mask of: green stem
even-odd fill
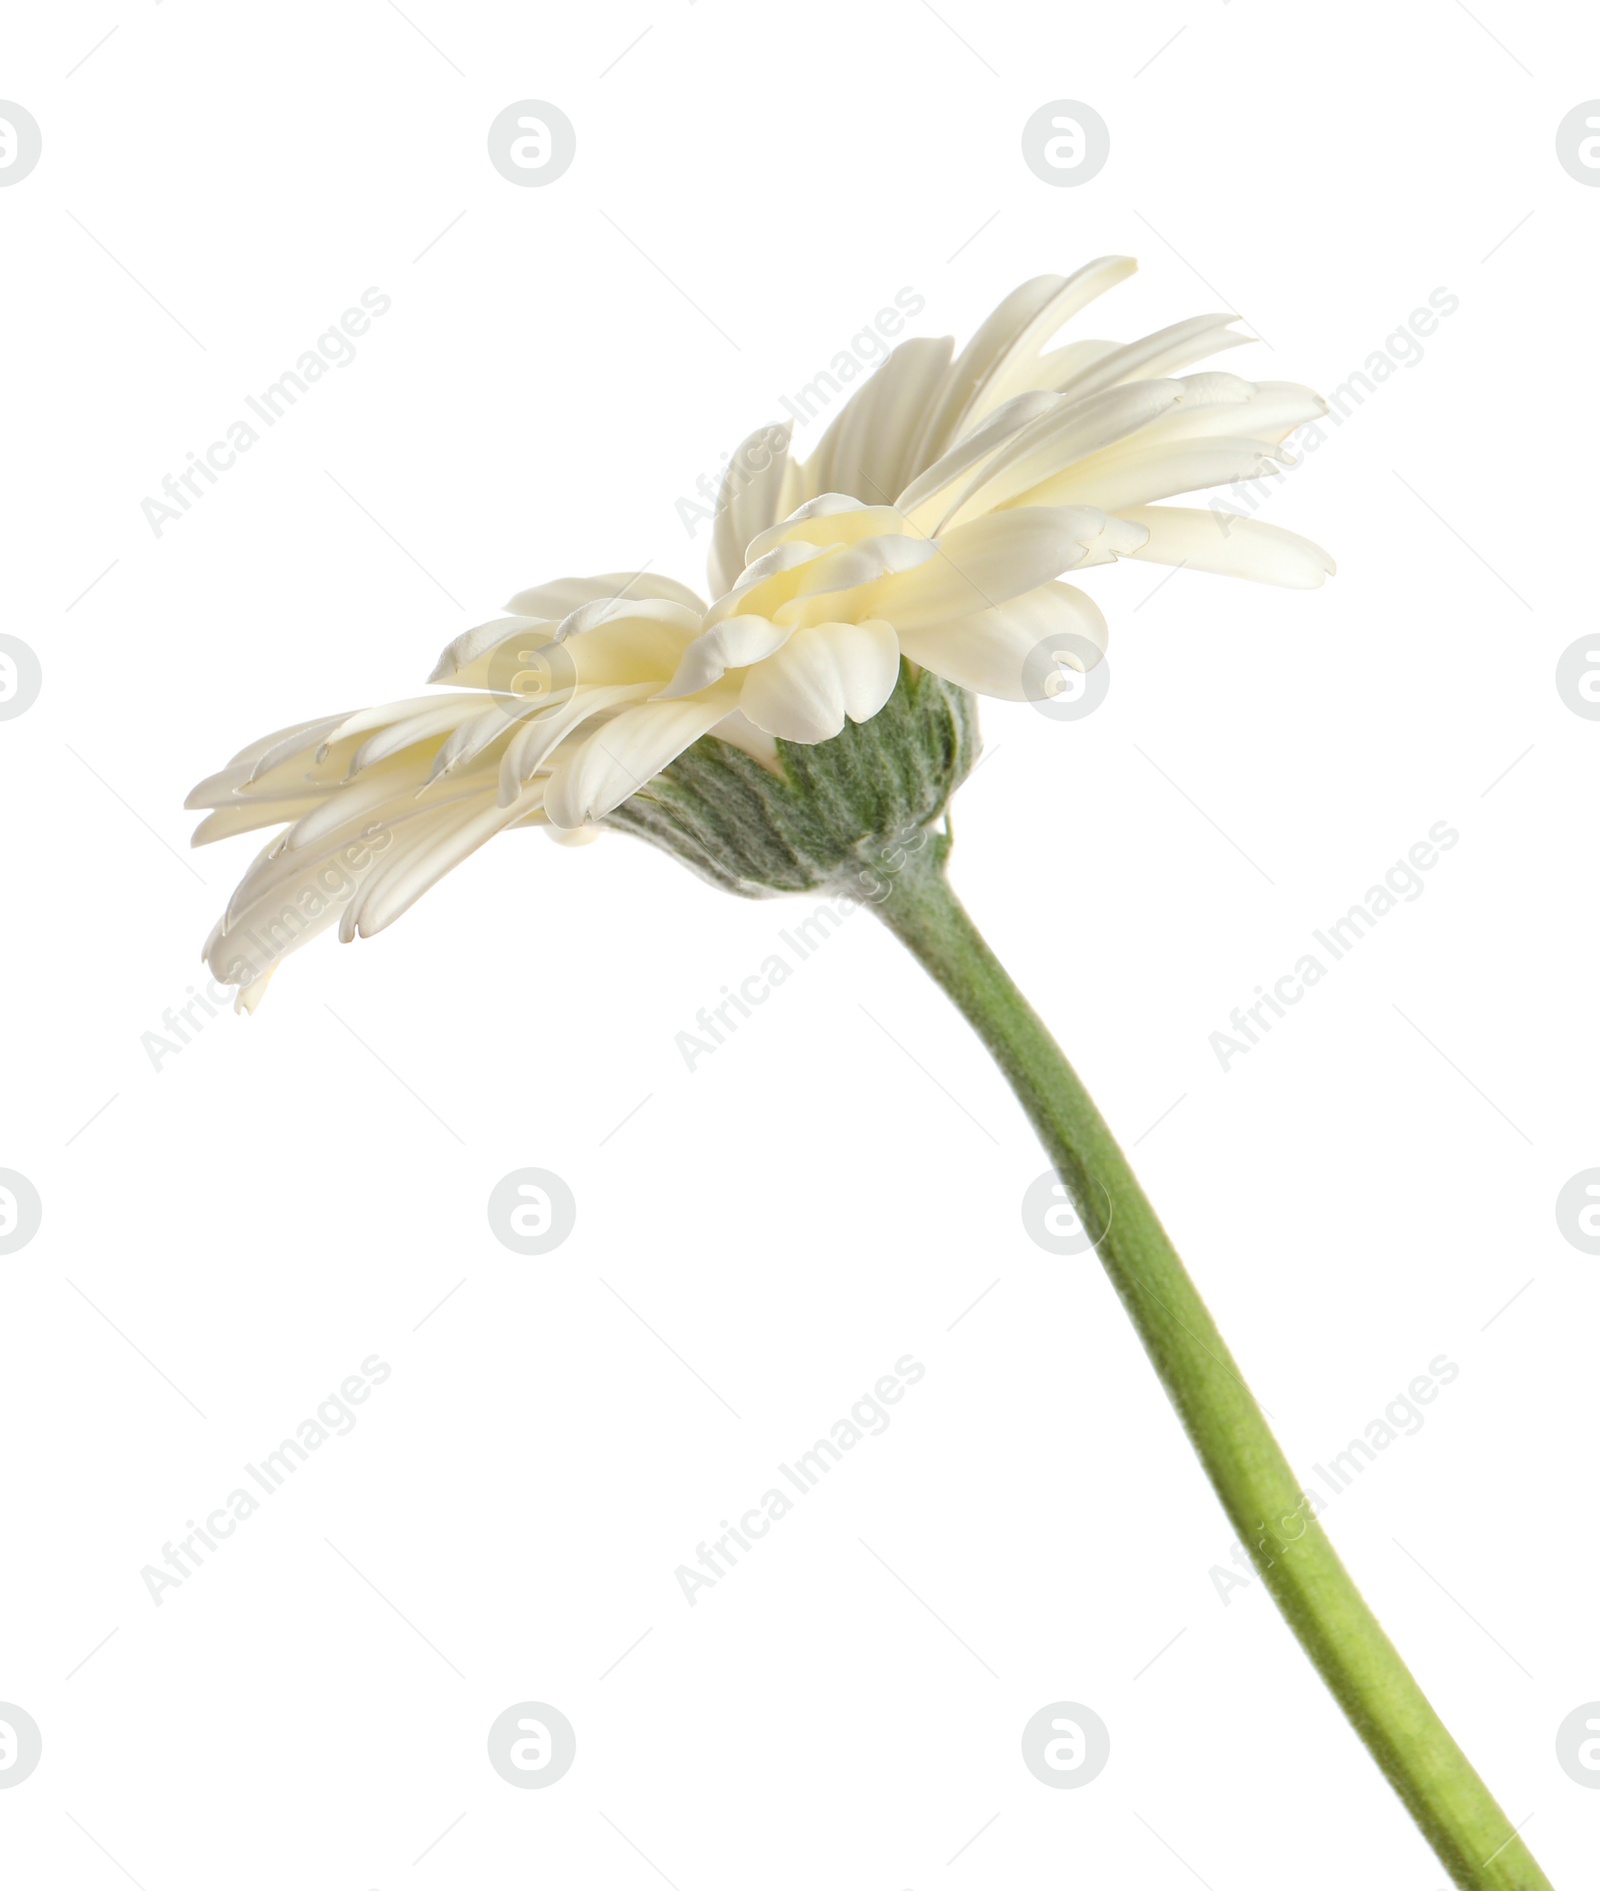
[[[1552,1891],[1548,1880],[1423,1693],[1344,1568],[1119,1146],[1071,1066],[981,936],[944,878],[945,838],[929,836],[930,843],[909,857],[876,910],[966,1016],[1010,1083],[1067,1188],[1225,1510],[1294,1634],[1457,1885],[1476,1891]]]

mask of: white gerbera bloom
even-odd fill
[[[517,594],[499,617],[448,646],[430,680],[445,691],[285,729],[252,745],[190,795],[188,806],[213,809],[194,836],[196,845],[255,828],[285,826],[247,872],[205,950],[211,969],[252,1010],[279,957],[335,922],[342,940],[383,930],[450,869],[503,828],[533,825],[583,839],[704,736],[714,735],[779,771],[778,740],[817,745],[879,715],[909,662],[962,690],[1018,701],[1028,694],[1027,659],[1052,638],[1091,660],[1107,643],[1107,624],[1089,595],[1059,579],[1122,556],[1293,586],[1317,586],[1334,567],[1319,547],[1278,527],[1159,502],[1270,472],[1286,438],[1327,406],[1305,387],[1183,369],[1246,340],[1227,315],[1196,317],[1129,344],[1082,339],[1045,351],[1070,318],[1137,267],[1129,258],[1102,258],[1068,278],[1038,277],[1006,298],[957,357],[950,339],[905,341],[840,411],[808,462],[797,464],[767,428],[735,454],[718,503],[706,603],[679,582],[642,573],[565,579]]]

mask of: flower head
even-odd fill
[[[905,341],[841,410],[806,463],[789,459],[786,434],[765,429],[735,455],[719,501],[709,569],[710,605],[681,583],[643,573],[564,579],[517,594],[504,616],[463,634],[445,650],[430,680],[444,691],[285,729],[248,747],[188,798],[208,810],[195,844],[262,827],[283,828],[248,870],[205,949],[212,971],[252,1009],[279,957],[335,923],[343,940],[383,930],[464,857],[505,828],[542,825],[558,838],[590,838],[600,822],[633,828],[745,893],[813,885],[899,825],[934,821],[971,757],[970,692],[1019,701],[1037,691],[1030,663],[1041,649],[1080,669],[1106,648],[1107,624],[1091,596],[1061,578],[1125,557],[1295,586],[1319,585],[1333,566],[1319,547],[1278,527],[1159,502],[1269,473],[1288,435],[1327,409],[1307,388],[1184,369],[1244,340],[1228,315],[1196,317],[1129,344],[1083,339],[1048,348],[1068,320],[1136,268],[1129,258],[1102,258],[1067,278],[1039,277],[1007,296],[958,356],[949,339]],[[796,801],[796,745],[829,745],[851,724],[870,724],[893,751],[812,764],[833,774],[827,835]],[[704,768],[692,795],[678,759],[697,745]]]

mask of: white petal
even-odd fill
[[[705,605],[692,589],[670,578],[646,571],[564,578],[517,593],[505,606],[507,611],[526,617],[560,620],[585,603],[600,599],[663,599],[698,610]]]
[[[601,838],[604,832],[603,824],[591,823],[576,829],[561,829],[550,824],[541,811],[526,824],[537,824],[542,826],[544,834],[552,843],[563,848],[582,848],[593,844]]]
[[[1104,538],[1108,523],[1104,515],[1091,510],[1068,508],[1018,508],[990,515],[950,531],[939,542],[939,556],[918,569],[887,578],[866,588],[855,602],[861,614],[885,618],[900,631],[916,629],[954,617],[971,617],[1031,590],[1084,561],[1088,549]]]
[[[705,615],[703,627],[709,627],[732,616],[750,614],[771,615],[777,606],[792,597],[800,582],[798,571],[806,564],[829,555],[830,548],[796,541],[778,544],[747,567],[738,584],[714,603]]]
[[[528,718],[571,705],[577,692],[567,690],[550,697],[535,696],[498,698],[492,707],[456,727],[434,756],[428,775],[429,785],[450,777],[457,778],[497,742],[506,737]]]
[[[218,983],[241,986],[244,996],[243,1008],[252,1012],[266,983],[283,959],[338,922],[350,896],[338,902],[325,904],[315,917],[304,918],[289,907],[253,913],[246,925],[220,928],[209,943],[204,959]]]
[[[445,647],[428,679],[430,683],[465,683],[481,688],[485,680],[481,659],[510,639],[537,629],[541,633],[537,641],[549,641],[559,620],[512,614],[490,620],[463,633]]]
[[[939,498],[958,480],[971,477],[975,469],[995,455],[1031,423],[1061,404],[1059,396],[1045,392],[1023,393],[996,410],[979,425],[966,434],[901,492],[896,501],[897,508],[924,529],[931,529],[945,508]]]
[[[1287,382],[1262,382],[1257,385],[1244,418],[1247,424],[1237,430],[1275,445],[1281,443],[1301,427],[1328,414],[1329,406],[1326,398],[1310,388]]]
[[[839,493],[827,493],[807,503],[791,516],[756,536],[747,550],[754,561],[784,543],[805,543],[823,546],[847,545],[876,534],[906,532],[907,520],[894,506],[869,506]]]
[[[1127,508],[1213,487],[1258,479],[1276,470],[1270,450],[1253,440],[1223,438],[1144,446],[1141,435],[1119,452],[1092,456],[1037,487],[1027,496],[1037,503],[1093,505],[1107,511],[1125,514]]]
[[[560,828],[575,828],[605,815],[635,793],[733,708],[736,701],[724,691],[679,702],[642,704],[625,710],[561,752],[545,792],[544,806],[552,822]]]
[[[1034,351],[1073,313],[1131,271],[1129,259],[1103,258],[1082,268],[1070,278],[1043,276],[1024,284],[1007,296],[984,322],[948,372],[939,405],[931,410],[915,450],[915,472],[930,463],[980,416],[978,409],[986,391],[993,386],[996,404],[1013,389],[994,385],[1010,363],[1031,359]]]
[[[348,841],[381,811],[407,808],[426,786],[415,757],[391,765],[373,767],[355,780],[323,792],[280,838],[278,846],[291,853]],[[441,801],[479,785],[469,781],[465,769],[444,791],[434,790],[434,798]]]
[[[1021,701],[1038,692],[1029,659],[1051,639],[1063,644],[1055,659],[1088,669],[1104,651],[1110,632],[1096,603],[1083,592],[1063,583],[1049,583],[994,609],[900,634],[901,647],[907,657],[956,685],[1000,700]]]
[[[778,653],[746,674],[739,700],[740,710],[759,728],[780,739],[816,744],[840,733],[847,718],[861,723],[877,713],[893,690],[898,676],[900,647],[893,628],[883,621],[857,624],[829,622],[797,630]]]
[[[431,692],[424,695],[376,706],[343,718],[325,737],[318,752],[319,756],[354,738],[418,716],[452,707],[460,718],[475,712],[475,706],[463,696],[446,696]]]
[[[615,624],[661,626],[691,635],[697,633],[704,609],[697,603],[692,607],[673,600],[618,598],[595,600],[581,605],[561,621],[555,634],[557,641],[564,642],[581,634]]]
[[[950,503],[936,530],[963,523],[1008,502],[1035,503],[1033,495],[1043,483],[1085,457],[1131,437],[1169,411],[1182,399],[1182,385],[1175,380],[1151,379],[1080,400],[1056,399],[1050,410],[1019,431]]]
[[[1211,372],[1182,377],[1183,398],[1173,409],[1146,428],[1140,444],[1221,437],[1249,438],[1269,446],[1279,445],[1299,427],[1328,413],[1327,402],[1312,390],[1286,381],[1254,384],[1228,374]]]
[[[259,854],[229,902],[227,911],[206,945],[206,958],[215,977],[226,984],[248,984],[265,976],[279,960],[343,917],[366,877],[410,834],[427,832],[429,824],[457,818],[460,805],[450,802],[422,816],[412,811],[398,817],[370,821],[354,837],[343,831],[318,847],[291,854],[276,843]]]
[[[357,751],[348,766],[352,777],[378,762],[389,759],[409,747],[451,730],[489,705],[485,700],[475,696],[449,696],[431,699],[428,706],[392,723],[369,738]]]
[[[843,684],[845,712],[851,721],[861,723],[870,720],[885,704],[898,682],[901,651],[893,626],[879,619],[859,623],[824,625],[820,630],[831,639],[833,653]]]
[[[451,787],[425,803],[419,803],[414,785],[403,782],[374,804],[355,789],[342,789],[330,800],[338,814],[323,821],[315,835],[303,845],[290,847],[288,834],[280,834],[258,854],[232,894],[224,913],[224,927],[237,929],[251,913],[280,913],[288,906],[301,916],[328,897],[347,897],[351,887],[340,883],[366,871],[366,854],[376,859],[395,839],[413,833],[418,822],[426,822],[471,800],[481,803],[492,796],[493,774]]]
[[[241,793],[272,798],[305,791],[306,777],[323,745],[350,717],[339,715],[302,724],[253,744],[223,770],[199,783],[188,795],[184,805],[189,809],[222,806]]]
[[[453,680],[459,684],[470,682],[493,692],[486,700],[500,705],[521,697],[539,696],[546,704],[566,698],[575,687],[666,680],[676,668],[684,649],[701,628],[701,615],[665,600],[648,606],[605,602],[596,607],[601,612],[619,611],[622,615],[556,641],[558,626],[549,620],[501,620],[528,626],[481,650]]]
[[[248,745],[231,758],[228,769],[242,768],[253,773],[258,764],[275,751],[280,756],[297,750],[315,746],[326,732],[344,719],[343,715],[307,720],[272,733]]]
[[[386,861],[362,887],[342,918],[341,937],[349,938],[354,932],[369,938],[392,924],[445,875],[496,834],[538,807],[542,790],[540,783],[508,807],[476,805],[455,813],[398,857]]]
[[[1191,318],[1117,349],[1061,387],[1061,391],[1075,400],[1133,379],[1166,376],[1210,355],[1251,342],[1253,337],[1229,332],[1230,325],[1239,318],[1226,313]]]
[[[846,608],[892,575],[912,571],[938,558],[938,544],[925,536],[886,534],[833,550],[802,572],[794,599],[773,612],[779,622],[789,626],[861,619],[879,614],[874,611]]]
[[[1111,340],[1084,338],[1052,351],[1034,366],[1029,378],[1036,388],[1058,392],[1071,385],[1087,371],[1117,352],[1123,344]]]
[[[869,504],[890,502],[906,481],[912,450],[931,404],[937,399],[954,347],[947,336],[939,339],[917,338],[901,343],[863,386],[851,396],[827,430],[803,472],[807,492],[837,491],[851,493]]]
[[[241,800],[229,805],[220,806],[205,817],[192,833],[190,845],[196,847],[265,827],[277,827],[288,821],[295,821],[306,811],[306,800]]]
[[[740,711],[736,710],[716,724],[708,733],[745,753],[773,773],[780,772],[775,738],[759,728]]]
[[[687,648],[669,685],[658,693],[655,700],[668,701],[691,695],[721,680],[729,668],[747,667],[773,654],[787,639],[790,632],[766,617],[747,615],[722,620],[693,641]]]
[[[655,692],[652,682],[606,686],[581,690],[571,702],[539,715],[522,724],[505,749],[499,761],[498,803],[507,807],[518,799],[527,783],[541,770],[564,741],[589,718],[648,698]]]
[[[1142,560],[1298,588],[1315,588],[1336,570],[1331,557],[1317,545],[1283,528],[1210,510],[1152,506],[1129,508],[1120,516],[1149,530],[1149,539],[1131,555]]]
[[[548,641],[556,626],[586,602],[624,598],[636,600],[661,599],[699,613],[705,605],[692,590],[674,580],[645,572],[604,574],[588,578],[568,578],[518,593],[506,607],[512,614],[472,628],[446,646],[428,680],[482,687],[488,678],[482,673],[484,657],[515,635],[548,625],[550,630],[537,641]]]
[[[701,630],[703,617],[672,607],[675,615],[670,621],[649,621],[632,618],[606,623],[568,638],[559,648],[572,665],[571,677],[579,687],[627,684],[654,680],[658,686],[672,676],[684,651]],[[563,668],[558,660],[554,665],[554,680],[560,680]]]
[[[1059,384],[1054,378],[1040,380],[1040,370],[1049,377],[1057,365],[1057,354],[1041,358],[1043,350],[1068,321],[1103,294],[1137,272],[1135,259],[1110,255],[1092,261],[1068,277],[1005,351],[975,394],[961,423],[963,428],[1021,390]]]
[[[732,587],[746,563],[746,545],[777,518],[787,470],[791,426],[774,424],[756,430],[739,445],[725,469],[717,500],[707,576],[713,599]]]
[[[791,510],[778,524],[787,525],[817,518],[828,518],[837,515],[870,511],[870,504],[853,495],[830,489],[816,494]],[[752,564],[760,554],[751,552],[750,556]],[[771,531],[763,536],[773,537]],[[778,542],[777,538],[772,538],[773,544]]]

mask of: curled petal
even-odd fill
[[[899,673],[900,645],[893,626],[880,620],[856,624],[829,622],[797,630],[777,654],[745,675],[738,707],[753,724],[775,737],[808,744],[827,740],[841,731],[847,718],[859,724],[876,714],[893,691]]]
[[[804,505],[787,519],[761,533],[748,547],[752,561],[783,543],[808,543],[821,546],[850,545],[872,535],[903,533],[908,522],[893,505],[871,506],[832,492]]]
[[[505,610],[519,615],[559,621],[583,604],[599,599],[664,599],[699,611],[705,604],[691,588],[671,578],[648,572],[602,574],[594,577],[566,578],[519,592],[506,603]]]
[[[724,619],[689,644],[668,687],[658,693],[656,700],[667,701],[689,696],[721,680],[729,668],[747,667],[773,655],[789,637],[789,631],[765,617],[748,615]]]
[[[1037,699],[1037,672],[1065,663],[1086,670],[1104,653],[1109,634],[1104,617],[1092,599],[1072,586],[1054,581],[996,608],[899,634],[905,656],[958,686],[1001,700]],[[1062,648],[1049,651],[1049,663],[1029,662],[1056,640]]]
[[[829,554],[830,548],[801,542],[786,542],[777,545],[746,568],[736,586],[715,602],[705,616],[704,622],[707,628],[731,616],[749,614],[772,615],[778,606],[792,597],[801,580],[797,575],[801,567]]]
[[[538,642],[553,638],[559,619],[516,614],[490,620],[463,633],[445,647],[428,679],[432,683],[448,683],[481,687],[485,680],[483,659],[509,640],[534,634]]]
[[[645,683],[636,685],[616,685],[579,691],[572,701],[557,706],[522,723],[501,754],[499,764],[498,803],[509,807],[574,731],[591,718],[649,698],[653,685]]]
[[[733,694],[725,690],[679,702],[647,703],[627,708],[560,750],[544,794],[544,808],[555,827],[573,829],[603,817],[642,788],[683,751],[738,705]]]
[[[659,625],[693,634],[698,628],[704,611],[698,604],[692,607],[672,600],[619,598],[591,601],[578,607],[560,622],[554,638],[563,642],[575,636],[613,624]]]

